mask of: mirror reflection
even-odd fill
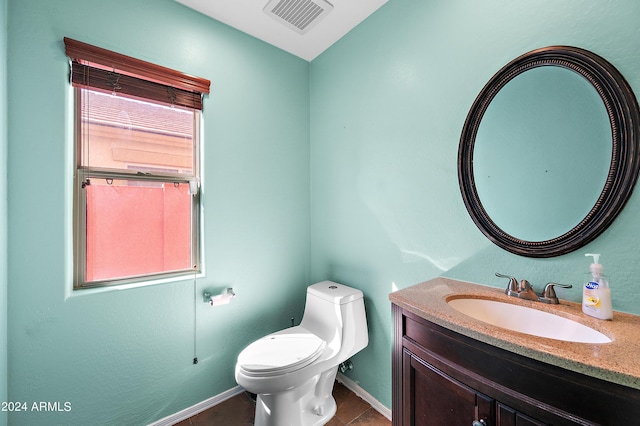
[[[578,224],[591,210],[604,188],[611,162],[612,145],[610,123],[604,103],[595,89],[583,76],[571,70],[554,66],[545,66],[528,70],[511,80],[496,94],[484,114],[476,136],[473,158],[474,177],[479,198],[486,212],[500,229],[516,238],[529,241],[545,241],[566,233]]]
[[[509,62],[490,79],[473,102],[462,130],[458,154],[458,179],[463,200],[471,218],[485,236],[499,247],[519,255],[533,257],[550,257],[569,253],[588,243],[604,232],[622,210],[632,193],[640,171],[640,109],[632,89],[618,70],[605,59],[588,50],[569,46],[550,46],[528,52]]]

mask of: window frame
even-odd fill
[[[73,74],[73,65],[78,63],[96,65],[87,61],[88,56],[92,59],[110,58],[102,61],[102,66],[111,66],[115,72],[125,72],[136,78],[156,83],[161,80],[163,70],[167,72],[168,80],[179,78],[183,80],[190,78],[195,80],[200,86],[195,92],[200,102],[198,107],[180,105],[180,107],[193,111],[193,133],[192,137],[193,159],[191,173],[177,173],[158,171],[142,172],[138,170],[116,169],[83,165],[83,151],[85,144],[82,128],[82,112],[83,90],[92,90],[98,92],[105,92],[102,88],[80,84],[70,74],[70,79],[74,88],[74,176],[73,219],[73,247],[74,255],[73,290],[143,283],[192,275],[202,271],[201,222],[201,195],[200,182],[202,139],[202,96],[209,93],[209,81],[185,74],[69,39],[64,38],[67,54],[71,60],[71,74]],[[190,226],[191,252],[191,264],[189,268],[164,272],[150,273],[118,278],[112,278],[86,281],[87,251],[87,196],[84,186],[88,179],[105,179],[156,182],[165,183],[169,182],[189,185],[195,182],[198,190],[191,194],[191,222]],[[122,94],[125,98],[142,100],[157,105],[169,105],[156,97],[152,98],[140,97],[129,94]],[[113,66],[113,61],[119,59],[119,65],[130,62],[135,64],[137,74],[131,74],[130,67],[123,65],[120,69]],[[143,69],[145,64],[152,72],[152,77],[139,73]],[[173,86],[166,86],[171,100],[175,100]],[[84,55],[78,51],[91,51],[92,55]],[[103,55],[96,56],[96,52]]]

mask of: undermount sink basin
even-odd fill
[[[564,341],[584,343],[608,343],[612,340],[600,332],[573,320],[543,311],[519,305],[484,299],[470,298],[458,298],[447,301],[449,305],[456,310],[466,315],[486,323],[514,331],[531,335]]]

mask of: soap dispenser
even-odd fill
[[[591,278],[583,287],[582,310],[585,314],[604,320],[609,320],[613,318],[611,295],[610,289],[607,281],[602,274],[602,266],[599,262],[599,258],[600,254],[593,254],[589,253],[584,255],[593,257],[593,262],[590,266]]]

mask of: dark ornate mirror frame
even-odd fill
[[[624,78],[614,66],[600,56],[580,48],[564,46],[550,46],[529,52],[513,60],[495,74],[478,95],[469,112],[461,136],[458,154],[458,180],[465,205],[474,222],[487,238],[500,247],[518,255],[537,258],[557,256],[571,252],[587,244],[603,232],[613,221],[623,208],[632,193],[640,168],[640,111],[634,93]],[[598,92],[605,105],[612,131],[612,158],[607,180],[597,201],[589,213],[575,227],[564,234],[546,241],[525,241],[508,234],[493,222],[481,204],[475,185],[473,169],[473,155],[476,136],[483,116],[494,97],[509,81],[525,71],[541,66],[558,66],[574,71],[589,81]]]

